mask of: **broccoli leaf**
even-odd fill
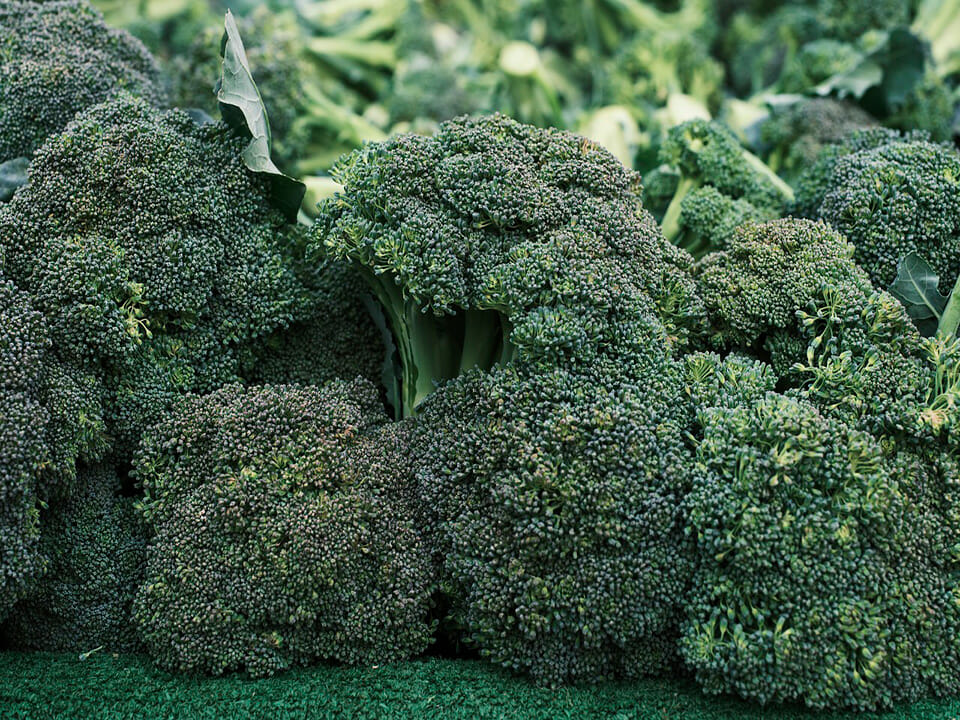
[[[270,175],[272,199],[285,214],[291,222],[295,222],[305,191],[305,184],[282,173],[273,162],[270,156],[271,138],[269,122],[264,104],[249,67],[244,48],[235,20],[231,12],[227,11],[225,18],[225,31],[221,42],[222,72],[216,87],[217,95],[223,120],[232,127],[250,135],[251,140],[243,154],[244,163],[253,172]]]
[[[868,106],[877,106],[866,108],[882,115],[890,112],[903,104],[913,90],[922,80],[929,51],[924,41],[905,28],[896,28],[889,32],[884,40],[875,50],[864,56],[860,63],[849,70],[826,80],[813,90],[820,96],[834,95],[840,98],[852,97]]]
[[[916,253],[912,252],[903,257],[898,266],[898,274],[889,290],[903,305],[923,335],[929,337],[935,335],[949,298],[940,293],[938,288],[939,277],[927,262]]]

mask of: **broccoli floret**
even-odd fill
[[[786,219],[758,225],[746,225],[737,231],[728,250],[704,257],[695,268],[715,345],[744,349],[767,357],[780,378],[778,389],[804,388],[805,397],[826,411],[867,432],[900,436],[909,435],[927,401],[932,370],[920,336],[903,307],[892,295],[876,292],[866,273],[853,262],[854,247],[826,224],[796,219]]]
[[[695,267],[700,292],[712,326],[712,343],[724,346],[752,347],[771,331],[794,328],[798,311],[804,309],[823,285],[850,285],[863,293],[870,289],[867,277],[852,261],[854,249],[850,243],[823,223],[791,219],[784,219],[761,224],[751,223],[740,228],[731,239],[727,250],[706,255]]]
[[[681,387],[679,364],[665,360],[651,346],[642,358],[600,359],[589,368],[526,372],[513,365],[495,368],[488,373],[473,371],[446,384],[424,402],[417,419],[420,493],[432,546],[437,556],[454,623],[463,629],[465,641],[495,663],[530,674],[536,682],[549,685],[658,674],[674,666],[678,603],[692,570],[685,548],[681,502],[689,472],[682,432],[689,422]]]
[[[157,420],[173,396],[192,390],[207,390],[238,377],[240,348],[308,315],[314,293],[298,276],[289,248],[297,232],[270,203],[268,181],[244,167],[242,154],[246,141],[221,124],[200,125],[180,111],[159,111],[143,100],[125,95],[81,113],[62,133],[51,138],[36,153],[30,169],[30,182],[0,212],[0,243],[6,251],[7,272],[44,315],[57,354],[98,377],[106,385],[109,424],[121,456],[130,454],[141,428]]]
[[[150,532],[145,580],[133,601],[136,624],[150,654],[165,668],[219,673],[243,668],[256,677],[321,659],[352,663],[384,663],[416,655],[426,647],[433,632],[428,616],[434,572],[411,508],[413,458],[405,425],[390,425],[370,382],[333,382],[321,388],[303,386],[225,387],[205,396],[190,396],[146,434],[135,461],[135,472],[146,494],[141,504]]]
[[[31,587],[28,596],[17,604],[0,633],[12,648],[67,652],[82,652],[100,648],[113,652],[133,652],[140,648],[131,615],[134,590],[141,581],[145,551],[144,529],[134,508],[134,498],[120,496],[120,481],[112,467],[103,464],[81,469],[75,488],[68,498],[51,504],[40,514],[41,535],[40,551],[47,568],[44,577]]]
[[[682,229],[681,234],[674,239],[675,243],[685,249],[696,259],[707,252],[724,249],[737,228],[747,222],[761,222],[768,219],[768,215],[743,198],[735,199],[723,194],[714,187],[709,185],[692,190],[683,200],[678,224]]]
[[[446,122],[434,138],[408,135],[362,148],[340,162],[335,174],[346,190],[323,202],[314,237],[316,253],[350,260],[357,265],[381,303],[399,351],[403,415],[413,415],[416,407],[439,383],[475,366],[483,370],[515,360],[552,369],[560,360],[587,364],[606,344],[632,342],[637,334],[662,332],[658,318],[674,312],[696,314],[692,302],[674,304],[675,297],[693,293],[685,269],[688,260],[662,240],[649,215],[637,209],[637,179],[611,155],[584,138],[568,133],[525,126],[500,115]]]
[[[952,287],[960,272],[960,155],[953,149],[926,141],[903,139],[849,154],[836,160],[818,214],[848,238],[855,246],[855,259],[867,272],[878,287],[888,288],[896,276],[898,263],[906,254],[916,251],[928,261],[948,287]]]
[[[677,187],[668,205],[663,210],[662,228],[666,238],[700,254],[709,249],[707,242],[712,239],[723,240],[722,229],[734,227],[738,220],[747,218],[770,219],[780,216],[786,204],[793,199],[793,190],[758,158],[743,147],[726,127],[715,121],[692,120],[672,128],[661,148],[660,161],[665,166],[679,172]],[[709,209],[715,230],[698,224],[688,230],[684,225],[685,205],[690,194],[702,187],[711,187],[731,201],[725,202],[712,193],[701,196],[700,207],[689,212],[688,217],[696,222]]]
[[[30,154],[50,135],[61,130],[78,112],[101,102],[121,89],[139,95],[154,103],[163,102],[165,95],[157,65],[141,43],[125,32],[108,28],[99,13],[85,0],[58,0],[50,2],[6,2],[0,10],[0,130],[0,162]]]
[[[772,108],[770,116],[760,127],[760,140],[765,149],[762,154],[768,166],[792,183],[802,173],[815,163],[824,147],[841,142],[853,131],[875,127],[877,123],[869,114],[851,103],[828,98],[806,98],[783,107],[778,105]]]
[[[43,571],[43,562],[38,548],[39,536],[37,494],[37,474],[47,450],[44,440],[44,429],[48,418],[37,389],[41,385],[48,342],[44,331],[42,315],[30,307],[29,297],[0,276],[0,419],[0,497],[4,498],[0,506],[0,620],[4,617],[19,597],[29,580]]]
[[[102,390],[95,380],[72,365],[64,362],[53,352],[45,319],[33,306],[29,295],[19,290],[0,272],[0,418],[0,494],[3,498],[0,523],[0,622],[31,581],[42,575],[46,565],[39,543],[40,535],[39,510],[69,492],[76,481],[76,460],[97,460],[108,447],[101,406]]]
[[[825,196],[833,187],[836,165],[843,157],[863,151],[876,149],[892,143],[911,141],[930,141],[929,133],[920,131],[902,134],[895,130],[881,127],[856,130],[825,146],[813,162],[797,179],[795,183],[796,192],[794,201],[789,208],[792,215],[808,218],[817,218],[819,209]]]
[[[957,691],[955,634],[960,624],[960,611],[954,602],[955,580],[950,580],[950,546],[958,537],[944,528],[944,513],[937,495],[944,482],[909,454],[888,455],[875,438],[828,417],[803,400],[770,393],[766,397],[731,407],[704,407],[698,417],[704,433],[697,450],[698,468],[688,500],[690,528],[697,540],[699,567],[692,582],[681,644],[684,659],[696,672],[698,681],[709,693],[732,692],[763,702],[802,701],[810,707],[872,709],[930,694]]]

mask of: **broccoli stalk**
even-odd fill
[[[441,383],[474,368],[486,371],[498,364],[508,363],[516,351],[509,339],[510,321],[501,310],[472,308],[453,314],[437,315],[426,311],[410,297],[405,297],[400,287],[389,274],[377,274],[365,267],[359,267],[360,273],[376,296],[389,323],[399,359],[401,398],[398,414],[407,417],[415,414],[416,408]],[[394,365],[389,358],[388,365]]]

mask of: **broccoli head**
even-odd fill
[[[297,273],[293,251],[298,232],[270,202],[268,180],[247,170],[241,158],[246,141],[222,124],[199,124],[181,111],[158,111],[144,100],[125,94],[81,113],[62,133],[52,137],[34,154],[29,183],[0,212],[0,245],[5,249],[7,273],[42,312],[58,355],[99,378],[106,385],[108,413],[121,455],[129,456],[140,428],[156,421],[173,396],[195,389],[206,391],[239,376],[239,348],[305,317],[316,294]]]
[[[802,701],[810,707],[872,709],[931,694],[956,692],[957,632],[960,620],[950,547],[958,540],[957,523],[948,524],[939,495],[945,482],[910,453],[889,454],[874,437],[823,414],[803,399],[768,393],[763,397],[700,408],[699,417],[703,437],[697,448],[698,463],[687,505],[699,560],[689,596],[681,644],[683,656],[707,692],[732,692],[762,702]]]
[[[145,492],[141,507],[150,532],[145,579],[134,600],[135,621],[149,653],[165,668],[219,673],[243,668],[256,677],[320,659],[348,662],[390,662],[420,653],[433,635],[428,615],[433,583],[432,562],[413,520],[411,483],[412,460],[406,427],[388,424],[375,388],[367,381],[314,386],[224,387],[208,395],[186,397],[175,411],[146,433],[135,460],[135,473]]]
[[[119,496],[121,488],[116,472],[109,464],[81,468],[75,489],[67,498],[50,504],[40,515],[41,534],[40,551],[47,568],[45,575],[31,587],[28,596],[18,603],[0,632],[10,646],[21,649],[67,652],[82,652],[101,647],[112,652],[133,652],[139,648],[131,613],[133,595],[142,578],[145,547],[144,531],[132,498]]]
[[[639,181],[611,155],[584,138],[566,132],[539,129],[499,116],[459,119],[443,124],[435,137],[407,135],[364,147],[341,160],[334,173],[346,190],[322,203],[313,238],[317,255],[352,260],[371,286],[393,333],[401,367],[399,408],[406,416],[443,381],[475,366],[483,370],[516,360],[532,366],[553,367],[562,362],[587,364],[607,345],[636,343],[638,338],[663,332],[662,319],[680,333],[696,312],[693,302],[677,300],[693,295],[686,269],[689,260],[663,240],[649,215],[640,209],[635,193]]]
[[[686,479],[684,433],[690,421],[679,365],[670,354],[683,345],[677,333],[698,313],[684,255],[666,242],[635,196],[636,177],[595,144],[569,133],[535,128],[497,116],[449,121],[434,138],[405,136],[361,149],[338,166],[344,192],[322,205],[315,236],[317,251],[353,261],[381,301],[399,355],[402,412],[415,416],[418,490],[425,524],[454,623],[483,655],[549,685],[614,676],[633,677],[666,669],[675,659],[678,598],[691,569],[684,556],[680,503]]]
[[[445,384],[425,401],[417,417],[419,458],[418,486],[428,529],[455,625],[463,630],[465,641],[496,664],[529,674],[538,683],[550,685],[659,674],[675,666],[678,606],[692,569],[683,534],[682,501],[689,472],[684,433],[689,421],[678,364],[658,356],[651,345],[643,357],[599,360],[589,369],[556,368],[534,374],[510,364],[484,373],[475,370]]]
[[[141,43],[126,32],[107,28],[99,12],[85,0],[58,0],[45,2],[14,1],[5,3],[0,12],[0,95],[0,162],[31,154],[50,135],[61,130],[78,112],[106,100],[120,89],[139,95],[154,103],[164,102],[165,94],[157,65]]]
[[[843,156],[836,161],[830,182],[817,214],[846,236],[856,248],[855,259],[868,273],[877,286],[886,288],[895,280],[898,262],[910,252],[917,252],[929,262],[941,279],[951,287],[960,275],[960,156],[955,149],[922,140],[903,139]]]
[[[779,389],[802,389],[806,399],[816,404],[822,411],[864,431],[899,438],[913,437],[930,402],[929,393],[938,371],[920,335],[903,306],[889,293],[876,291],[865,272],[853,262],[853,247],[826,223],[790,218],[758,225],[746,225],[738,230],[728,250],[705,256],[695,268],[711,331],[710,340],[715,346],[742,349],[768,359],[779,377]]]

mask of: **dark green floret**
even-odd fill
[[[659,198],[647,196],[648,202],[669,200],[669,204],[655,208],[662,212],[662,227],[666,238],[698,256],[710,250],[722,248],[730,231],[746,219],[765,220],[779,217],[793,197],[793,190],[758,158],[743,147],[729,129],[715,121],[691,120],[671,129],[660,150],[661,173],[677,174],[677,185],[671,197],[663,197],[665,188],[658,188]],[[713,188],[704,194],[703,188]]]

